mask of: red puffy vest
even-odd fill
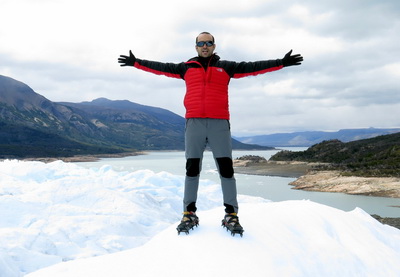
[[[223,68],[210,66],[205,71],[203,67],[193,67],[188,69],[184,77],[186,84],[186,94],[184,99],[184,103],[186,110],[185,118],[205,118],[228,119],[230,118],[229,109],[228,90],[228,86],[230,79],[230,77]]]

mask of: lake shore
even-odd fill
[[[400,198],[400,178],[388,177],[369,177],[347,176],[342,176],[340,171],[313,171],[313,170],[300,177],[296,180],[290,183],[296,189],[300,189],[310,191],[339,192],[357,195],[376,196],[385,197]]]
[[[313,165],[309,163],[303,162],[280,162],[266,161],[256,162],[248,160],[234,160],[234,165],[235,173],[244,174],[255,175],[274,176],[294,178],[298,178],[306,174],[310,170],[311,170]]]
[[[340,171],[320,171],[312,169],[318,164],[303,162],[291,162],[259,161],[255,162],[250,160],[234,160],[235,173],[256,175],[275,176],[297,178],[294,182],[289,183],[294,189],[298,189],[310,191],[329,192],[337,192],[359,195],[387,197],[400,198],[400,178],[390,177],[368,177],[342,176]]]
[[[365,177],[341,176],[340,171],[316,171],[312,168],[317,164],[302,162],[281,162],[267,161],[257,162],[246,160],[234,160],[235,173],[255,175],[275,176],[297,178],[296,180],[290,183],[294,189],[323,192],[338,192],[350,194],[387,197],[400,198],[400,178],[374,177]],[[372,215],[378,222],[400,229],[400,218],[384,217],[377,215]],[[400,206],[393,206],[399,208]]]

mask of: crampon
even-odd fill
[[[183,217],[180,223],[177,227],[178,235],[182,232],[186,233],[187,236],[191,230],[199,225],[199,220],[197,216],[194,212],[184,212],[183,215]]]
[[[237,234],[239,234],[242,238],[244,230],[242,226],[240,225],[238,217],[236,213],[229,213],[231,214],[226,214],[223,220],[222,221],[222,226],[228,231],[230,231],[232,236],[234,236]]]

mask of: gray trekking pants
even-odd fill
[[[238,208],[236,182],[234,175],[232,159],[232,151],[230,127],[229,121],[224,119],[196,118],[190,118],[186,120],[185,141],[186,171],[184,197],[183,201],[184,207],[184,211],[196,211],[196,205],[203,154],[207,144],[209,145],[212,151],[220,177],[224,203],[226,213],[238,212]]]

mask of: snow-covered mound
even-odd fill
[[[40,162],[26,162],[14,160],[0,161],[0,277],[13,277],[22,275],[59,262],[113,253],[142,245],[156,234],[181,218],[184,177],[170,174],[166,172],[155,173],[149,170],[143,170],[132,172],[115,172],[110,166],[88,169],[72,164],[59,161],[47,164]],[[221,206],[222,197],[219,184],[204,180],[201,184],[201,190],[199,196],[199,209],[205,210]],[[242,196],[240,200],[245,201],[247,197]]]
[[[240,196],[240,218],[245,230],[243,238],[231,236],[219,225],[223,215],[222,198],[219,185],[207,180],[202,181],[198,200],[200,224],[190,235],[178,235],[175,229],[181,216],[184,177],[163,172],[155,173],[149,170],[130,172],[116,172],[108,166],[90,169],[59,161],[48,164],[37,162],[3,161],[0,165],[0,277],[30,276],[74,276],[174,276],[181,272],[193,276],[224,276],[228,275],[260,276],[398,276],[400,256],[400,229],[381,224],[360,209],[346,212],[309,201],[297,201],[271,202],[258,198]]]
[[[163,231],[143,246],[130,250],[105,256],[62,263],[28,275],[30,277],[64,277],[155,276],[180,276],[180,272],[190,276],[398,276],[400,256],[400,231],[394,228],[382,225],[360,209],[348,213],[309,201],[285,201],[280,203],[244,204],[241,208],[241,220],[246,229],[243,239],[239,236],[232,237],[219,225],[221,217],[219,208],[199,214],[200,226],[187,235],[178,236],[174,225]]]

